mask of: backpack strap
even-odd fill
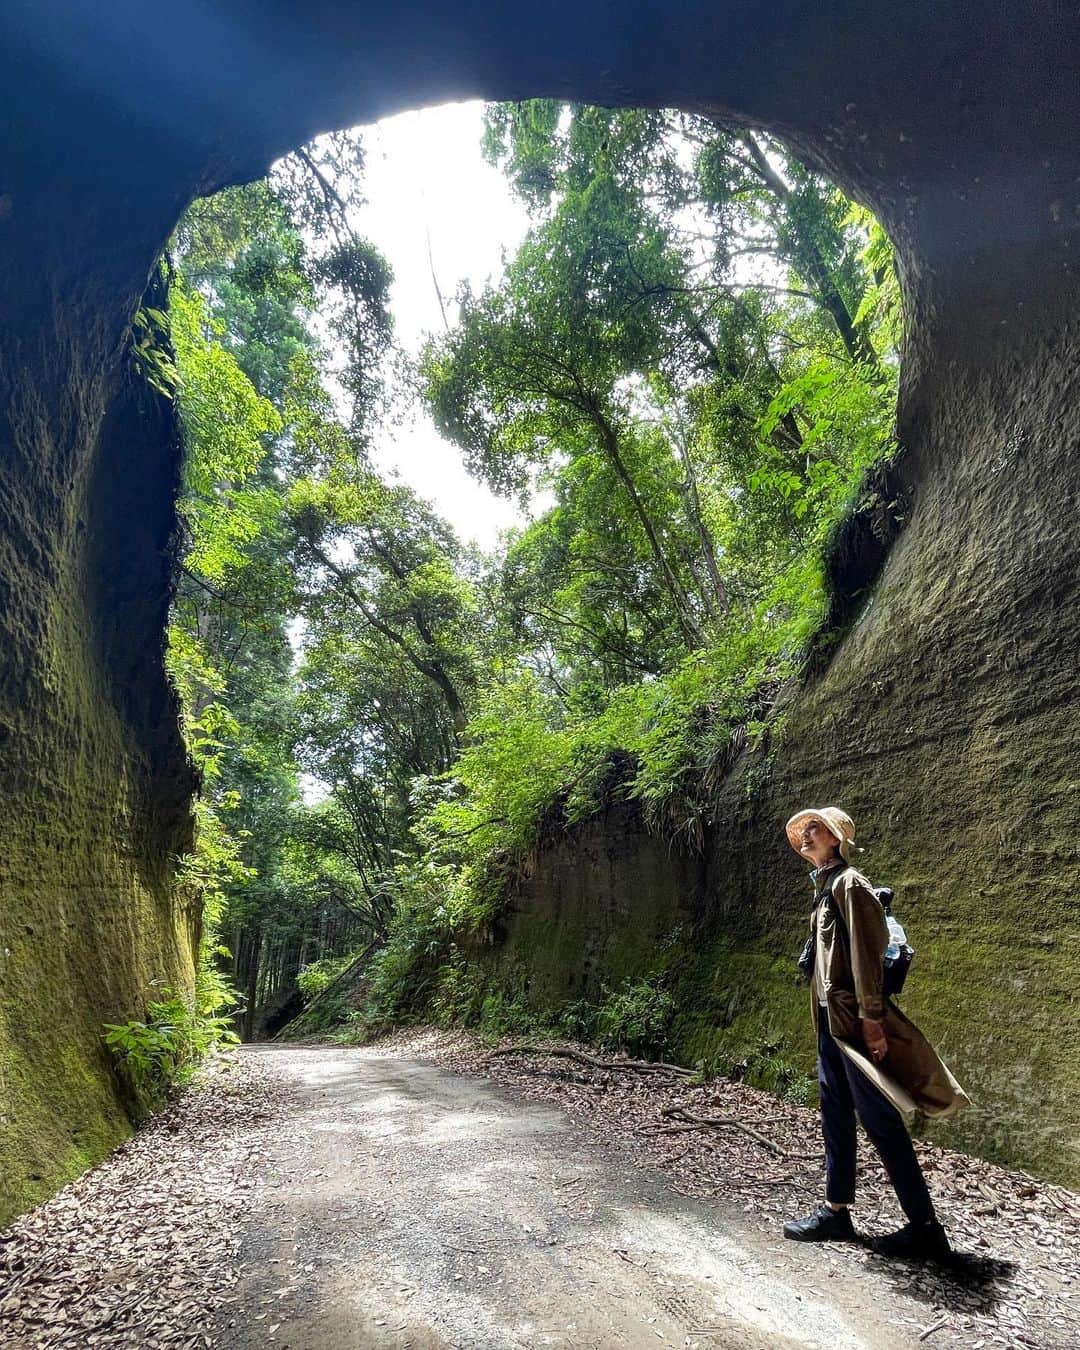
[[[847,864],[842,868],[836,869],[824,887],[817,891],[814,898],[814,906],[815,910],[827,900],[833,900],[836,883],[847,869]],[[838,915],[842,924],[844,919]]]
[[[883,963],[883,976],[882,993],[887,998],[893,998],[902,991],[914,954],[913,950],[906,941],[901,947],[897,958]],[[891,914],[891,902],[894,893],[889,887],[880,892],[871,887],[871,891],[887,916]],[[844,869],[840,869],[830,880],[826,888],[819,892],[814,907],[828,900],[834,900],[834,886]],[[833,910],[836,923],[850,954],[850,936],[845,919],[834,902]]]
[[[838,868],[830,878],[827,884],[817,895],[815,902],[815,909],[827,901],[831,901],[835,921],[850,951],[850,935],[844,917],[835,901],[835,885],[850,865],[846,865],[842,868]]]

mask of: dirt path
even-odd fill
[[[300,1092],[291,1125],[268,1149],[262,1202],[241,1236],[241,1281],[220,1315],[214,1344],[237,1349],[272,1345],[293,1350],[336,1350],[357,1347],[589,1347],[724,1346],[733,1350],[817,1346],[835,1349],[916,1345],[868,1296],[865,1274],[843,1262],[841,1249],[809,1249],[752,1234],[733,1212],[678,1196],[658,1178],[632,1168],[621,1155],[580,1136],[560,1110],[512,1099],[493,1085],[416,1062],[359,1049],[266,1047],[246,1050],[295,1083]]]
[[[585,1069],[539,1055],[497,1057],[464,1033],[410,1031],[370,1048],[256,1046],[214,1062],[197,1085],[106,1160],[0,1234],[0,1346],[29,1350],[326,1350],[540,1347],[790,1347],[1080,1350],[1075,1298],[1080,1233],[1074,1193],[920,1144],[949,1227],[979,1268],[977,1279],[882,1260],[855,1246],[804,1247],[779,1238],[782,1217],[810,1203],[821,1172],[814,1114],[728,1082],[693,1088],[668,1077]],[[729,1130],[657,1135],[652,1129],[672,1103],[733,1113],[771,1131],[773,1152]],[[868,1226],[889,1221],[870,1161],[861,1182]]]

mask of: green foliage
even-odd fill
[[[379,941],[351,1037],[414,1015],[479,1026],[491,1036],[535,1030],[543,1020],[518,989],[489,987],[476,960],[548,835],[586,817],[615,796],[637,800],[648,827],[684,847],[703,848],[710,801],[740,752],[762,734],[780,687],[797,674],[829,608],[822,554],[872,464],[890,452],[901,309],[889,243],[879,225],[778,143],[669,111],[598,109],[544,101],[491,108],[484,150],[529,205],[534,226],[492,285],[459,295],[458,321],[426,347],[417,384],[438,428],[495,491],[548,503],[487,558],[471,553],[419,495],[375,472],[367,450],[394,393],[409,387],[393,349],[389,267],[348,223],[362,196],[363,144],[355,133],[320,139],[279,164],[271,181],[197,204],[181,227],[170,317],[189,452],[183,513],[191,535],[169,652],[192,752],[204,775],[198,850],[185,875],[218,930],[231,934],[234,972],[251,1005],[294,978],[310,998],[361,942]],[[562,1008],[557,1028],[633,1054],[663,1053],[673,996],[659,975]]]
[[[484,868],[506,854],[523,855],[533,846],[541,812],[561,785],[571,766],[571,744],[568,735],[552,726],[555,716],[551,698],[543,693],[534,677],[526,672],[494,686],[478,699],[478,709],[468,725],[468,739],[450,774],[419,789],[431,807],[417,822],[418,837],[431,853],[454,861],[480,883]],[[451,900],[447,912],[452,921],[466,918]],[[483,921],[476,915],[474,927]]]
[[[282,421],[270,402],[260,397],[232,354],[216,338],[224,333],[224,324],[209,317],[204,300],[180,281],[175,284],[170,295],[171,331],[180,379],[178,397],[186,444],[185,472],[186,490],[181,507],[193,541],[185,562],[208,582],[221,582],[229,571],[245,566],[245,546],[267,527],[275,503],[265,493],[244,489],[266,456],[266,438],[281,431]]]
[[[375,252],[350,234],[347,217],[353,193],[338,171],[361,160],[358,138],[343,135],[280,164],[272,183],[237,188],[193,206],[177,230],[169,320],[180,379],[177,397],[187,453],[181,511],[187,533],[183,572],[170,633],[169,667],[182,699],[188,748],[202,776],[195,852],[181,863],[180,881],[192,908],[202,908],[208,958],[219,968],[231,960],[233,977],[245,992],[244,1030],[249,1032],[259,1004],[295,974],[302,950],[339,957],[386,922],[386,893],[366,845],[376,838],[379,863],[389,852],[380,792],[362,765],[329,806],[309,812],[300,801],[299,712],[288,625],[304,618],[289,489],[306,475],[340,474],[341,465],[356,467],[363,433],[361,407],[375,403],[381,387],[379,363],[390,333],[385,301],[390,272]],[[314,305],[363,368],[336,370],[336,386],[354,395],[356,416],[347,428],[334,415],[335,391],[327,386],[327,361],[310,323]],[[368,815],[358,813],[355,788],[370,785]],[[219,942],[227,931],[232,952]]]
[[[349,1000],[349,990],[341,986],[327,993],[339,976],[353,964],[360,952],[348,952],[336,957],[327,957],[300,967],[296,976],[296,983],[304,999],[305,1007],[303,1026],[305,1033],[323,1031],[337,1026],[346,1021],[352,1012]]]
[[[389,938],[371,961],[365,1004],[354,1020],[354,1034],[376,1030],[405,1019],[427,1006],[453,949],[443,903],[447,890],[456,881],[453,869],[422,855],[417,860],[399,864],[392,875],[398,894],[398,903],[389,928]]]
[[[555,1035],[571,1040],[582,1042],[592,1042],[596,1037],[598,1007],[596,1003],[585,999],[568,1001],[549,1015],[549,1025]]]
[[[448,954],[440,967],[437,985],[430,1002],[430,1014],[436,1025],[445,1026],[456,1024],[472,1025],[480,1021],[486,993],[486,976],[476,963],[470,964],[463,949],[452,943],[449,947]]]
[[[760,424],[760,466],[749,476],[748,485],[752,492],[774,492],[790,502],[796,519],[809,517],[820,523],[813,543],[818,544],[868,466],[894,449],[887,430],[895,396],[891,385],[862,378],[853,368],[822,358],[807,361],[798,375],[787,381],[772,400]],[[808,425],[801,444],[806,462],[795,472],[771,439],[784,418],[797,414]]]
[[[811,1104],[817,1085],[816,1078],[806,1072],[803,1065],[794,1060],[781,1044],[774,1042],[763,1042],[756,1045],[737,1063],[725,1066],[727,1074],[773,1093],[785,1102],[803,1106]]]
[[[627,980],[619,990],[609,992],[596,1011],[592,1036],[603,1048],[625,1052],[633,1056],[654,1059],[663,1055],[667,1048],[671,1022],[674,1012],[674,1000],[671,993],[663,987],[658,978],[633,981]]]
[[[175,1089],[187,1082],[206,1054],[213,1048],[238,1042],[226,1010],[236,999],[210,968],[202,968],[194,993],[161,987],[147,1005],[145,1019],[105,1025],[103,1039],[112,1054],[118,1070],[132,1094],[137,1109],[152,1110],[161,1106]]]
[[[167,398],[173,398],[181,378],[169,347],[170,315],[156,307],[144,305],[137,310],[132,319],[131,355],[136,368],[155,391]]]
[[[185,711],[184,725],[187,748],[205,780],[220,777],[222,751],[233,741],[239,730],[237,722],[221,699],[226,687],[224,678],[211,662],[205,647],[195,636],[180,625],[172,625],[168,634],[166,665]]]
[[[482,1035],[492,1043],[503,1039],[528,1035],[536,1029],[538,1020],[536,1014],[528,1009],[520,1000],[507,996],[504,992],[496,990],[485,994],[481,1003],[477,1024]]]
[[[868,209],[850,202],[843,223],[860,231],[866,241],[859,258],[873,278],[862,296],[855,318],[857,323],[868,326],[876,346],[894,356],[898,356],[903,334],[903,305],[892,243],[883,227]]]
[[[306,1002],[309,1002],[324,991],[351,963],[354,958],[354,953],[347,953],[340,956],[320,959],[302,966],[297,973],[296,982]]]

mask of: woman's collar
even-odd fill
[[[847,866],[842,858],[838,858],[818,868],[811,870],[809,875],[812,882],[816,885],[820,877],[821,877],[838,867]]]

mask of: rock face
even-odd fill
[[[671,850],[665,841],[645,832],[636,804],[621,800],[567,831],[549,830],[532,872],[516,889],[492,948],[472,954],[481,967],[491,968],[497,987],[535,1010],[551,1010],[574,1001],[596,1002],[628,980],[674,969],[691,942],[693,928],[707,904],[707,860]]]
[[[191,838],[189,798],[195,784],[180,743],[176,703],[162,675],[163,631],[170,585],[172,509],[178,450],[171,413],[135,374],[103,351],[70,353],[77,366],[50,360],[27,334],[2,379],[0,490],[0,840],[0,1219],[99,1158],[131,1128],[117,1098],[101,1036],[103,1023],[141,1016],[151,981],[190,986],[197,917],[173,896],[173,865]]]
[[[287,1041],[320,1034],[343,1023],[352,1013],[361,1011],[366,1001],[371,970],[371,960],[380,945],[373,942],[360,954],[304,1007],[293,1007],[288,1022],[279,1016],[273,1024],[260,1029],[262,1036],[268,1039]]]
[[[122,354],[126,328],[169,229],[190,197],[262,172],[273,157],[318,131],[449,98],[548,95],[600,102],[679,105],[773,130],[876,210],[898,243],[910,324],[900,412],[904,483],[914,510],[870,605],[815,686],[793,699],[768,761],[752,761],[719,805],[714,923],[764,930],[797,908],[777,837],[777,820],[806,797],[840,797],[872,827],[876,865],[908,890],[942,980],[927,983],[926,1021],[966,1058],[989,1110],[999,1094],[1076,1160],[1077,930],[1080,709],[1076,702],[1077,237],[1077,7],[1055,0],[973,17],[961,0],[918,0],[899,11],[851,0],[764,6],[560,1],[544,6],[304,3],[143,6],[13,0],[0,18],[0,565],[0,823],[5,846],[0,864],[0,1215],[28,1202],[101,1150],[125,1128],[96,1039],[100,1022],[133,1015],[151,978],[182,979],[190,970],[193,923],[170,895],[171,858],[188,837],[188,774],[161,663],[177,463],[171,416],[136,387]],[[1030,1159],[1043,1144],[1005,1134],[994,1147]],[[949,983],[955,1003],[928,1002]]]
[[[866,851],[857,863],[876,883],[894,886],[899,914],[918,953],[901,1005],[931,1036],[973,1099],[973,1106],[948,1124],[925,1131],[941,1142],[1074,1185],[1080,1177],[1074,1142],[1080,1119],[1075,1091],[1079,1056],[1060,1032],[1070,1024],[1070,987],[1077,970],[1066,895],[1055,908],[1048,893],[1060,883],[1062,845],[1011,838],[979,846],[978,802],[965,803],[963,825],[977,837],[967,848],[939,828],[940,850],[917,851],[913,843],[936,829],[935,816],[949,800],[979,790],[954,733],[944,731],[921,747],[906,741],[918,789],[893,802],[893,785],[865,772],[877,754],[827,725],[838,746],[831,763],[821,763],[818,736],[795,718],[805,705],[820,714],[828,687],[796,691],[767,744],[746,755],[727,783],[704,856],[682,854],[647,832],[633,803],[622,801],[560,835],[550,831],[530,874],[515,890],[492,945],[476,946],[466,958],[484,987],[541,1013],[557,1013],[579,1000],[595,1005],[644,979],[669,991],[675,1004],[666,1049],[681,1063],[742,1075],[771,1090],[811,1081],[816,1070],[808,990],[796,976],[795,959],[806,936],[811,887],[783,838],[782,823],[794,804],[840,799],[856,811]],[[1017,897],[1014,866],[1029,877],[1039,905]],[[878,667],[867,663],[865,679],[883,678]]]

